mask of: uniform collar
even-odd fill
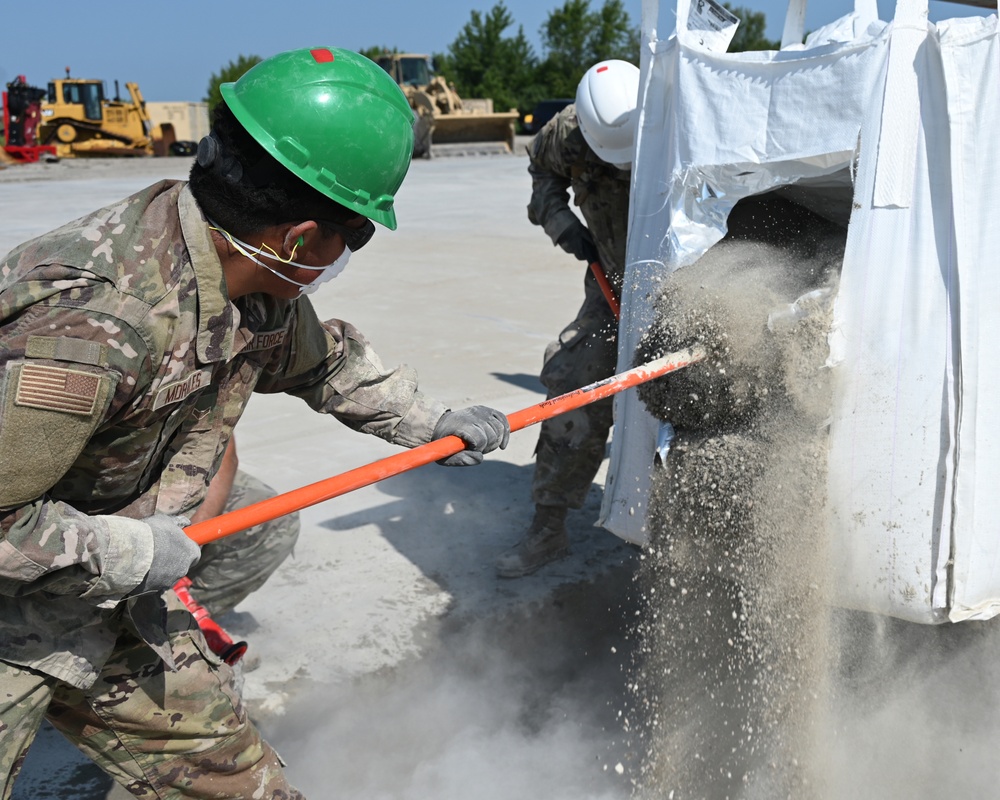
[[[196,351],[198,359],[205,363],[227,361],[232,357],[233,351],[234,332],[240,316],[229,298],[222,266],[210,234],[208,224],[189,187],[185,185],[178,199],[178,209],[182,233],[189,253],[196,280],[196,288],[198,301]]]

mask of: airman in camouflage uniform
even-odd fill
[[[279,759],[248,718],[228,666],[209,648],[195,621],[170,587],[196,563],[199,553],[181,527],[202,501],[252,392],[286,392],[355,429],[407,447],[455,434],[470,446],[442,463],[461,465],[480,462],[483,453],[505,445],[509,429],[500,413],[479,406],[452,412],[418,390],[415,372],[407,366],[387,370],[360,331],[340,320],[320,321],[299,288],[328,277],[330,259],[341,264],[350,242],[359,249],[374,230],[371,218],[395,228],[392,198],[409,164],[412,137],[410,108],[396,85],[376,66],[349,51],[323,49],[282,54],[259,64],[238,81],[217,114],[211,137],[187,182],[163,181],[17,248],[0,261],[0,797],[6,800],[41,719],[49,721],[139,798],[302,798],[287,782]],[[366,111],[351,130],[368,147],[353,154],[374,161],[367,178],[385,190],[331,199],[290,166],[282,166],[243,121],[250,99],[261,117],[269,104],[294,117],[299,86],[324,90],[364,95]],[[309,132],[294,131],[279,142],[299,159],[288,162],[300,168]],[[323,123],[317,133],[339,152],[354,141]],[[228,215],[230,229],[261,245],[250,252],[218,224]],[[363,127],[383,109],[379,138]],[[336,180],[348,180],[354,164],[340,162]]]
[[[529,221],[542,227],[553,242],[588,265],[597,260],[616,294],[620,296],[625,264],[630,180],[629,164],[615,165],[600,158],[586,140],[578,120],[576,104],[571,104],[550,120],[536,136],[529,148],[529,172],[532,178],[532,193],[528,208]],[[612,420],[612,399],[607,398],[541,423],[532,490],[536,513],[524,539],[498,558],[496,566],[499,577],[512,578],[527,575],[568,553],[569,543],[564,521],[569,508],[581,507],[603,459]],[[586,270],[584,278],[585,299],[576,317],[546,349],[540,379],[551,398],[613,375],[617,360],[617,319],[591,270]],[[570,206],[570,190],[586,224],[582,224]]]

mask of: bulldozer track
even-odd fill
[[[45,139],[44,144],[54,144],[57,140],[57,133],[58,129],[61,125],[66,124],[78,130],[84,131],[97,135],[91,138],[109,139],[119,141],[130,146],[134,143],[127,137],[115,134],[105,130],[99,125],[87,123],[69,118],[58,118],[51,121],[47,121],[46,125],[52,127],[52,131]]]

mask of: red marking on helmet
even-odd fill
[[[318,49],[314,49],[310,51],[314,59],[318,63],[328,63],[334,61],[334,55],[329,49],[323,48]]]
[[[600,73],[607,70],[608,66],[605,66],[607,65],[599,67],[595,72]]]

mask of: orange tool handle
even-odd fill
[[[600,263],[594,261],[589,265],[605,298],[614,314],[616,319],[620,319],[620,303],[614,289],[611,285]]]
[[[446,458],[467,448],[461,438],[451,435],[334,476],[189,526],[185,530],[190,538],[202,545],[315,504],[328,500],[420,466]],[[699,344],[687,350],[668,355],[627,371],[515,412],[507,416],[511,430],[515,431],[610,396],[629,388],[662,376],[704,359],[707,353]]]

